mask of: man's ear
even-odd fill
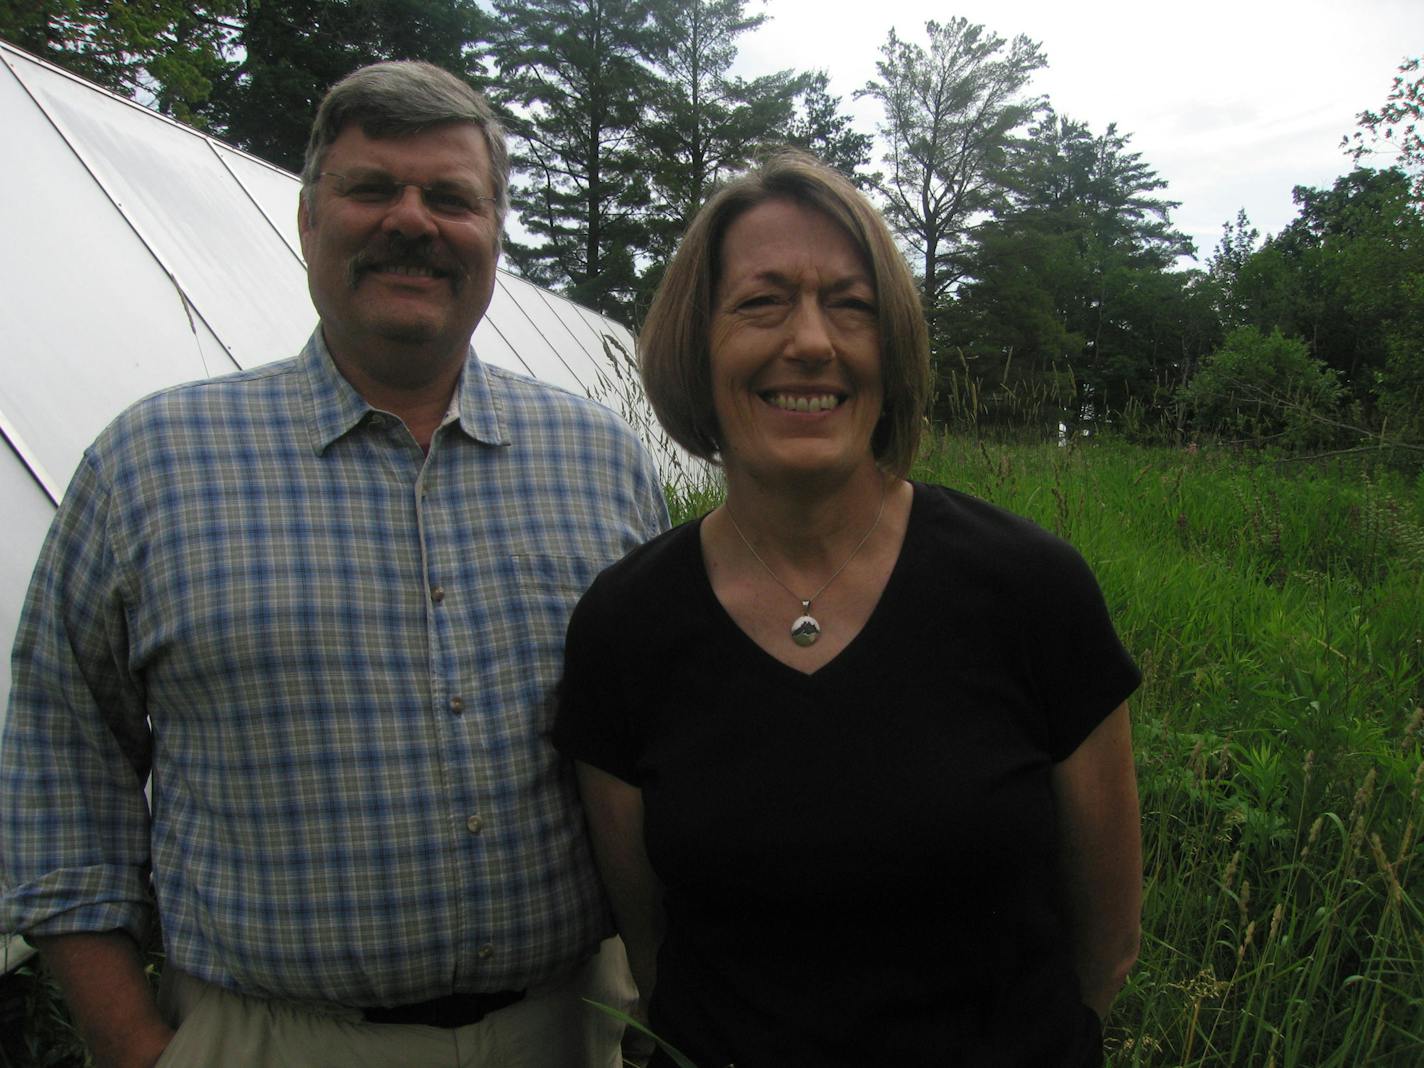
[[[309,260],[308,243],[312,225],[310,214],[308,190],[304,188],[299,194],[298,201],[298,230],[300,243],[304,260]]]

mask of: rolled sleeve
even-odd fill
[[[152,744],[140,689],[127,670],[124,583],[109,528],[109,491],[92,452],[85,455],[51,527],[31,581],[12,657],[12,688],[0,759],[0,927],[10,932],[40,935],[122,929],[141,937],[152,915],[149,869],[149,820],[144,791]]]

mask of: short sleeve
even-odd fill
[[[1045,717],[1047,750],[1055,763],[1068,757],[1094,729],[1140,685],[1141,674],[1115,631],[1105,599],[1094,573],[1079,552],[1061,539],[1052,538],[1038,580],[1033,584],[1030,614],[1036,635],[1029,661],[1030,678]]]
[[[574,610],[566,635],[564,672],[557,689],[557,708],[552,740],[556,749],[570,758],[595,766],[629,783],[637,784],[637,753],[628,695],[622,683],[621,661],[614,644],[617,629],[610,611],[612,597],[606,574],[595,581]]]

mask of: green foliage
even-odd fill
[[[1207,449],[1151,450],[1077,438],[1074,445],[990,445],[942,437],[916,472],[998,502],[1070,538],[1094,567],[1122,638],[1146,676],[1132,702],[1147,874],[1142,955],[1105,1029],[1110,1067],[1177,1068],[1413,1066],[1424,1029],[1424,872],[1419,831],[1424,828],[1424,650],[1418,621],[1424,598],[1424,487],[1358,464],[1291,468]]]
[[[40,966],[37,959],[32,958],[11,972],[0,976],[0,1068],[82,1068],[91,1063],[56,986]]]
[[[1021,34],[1011,42],[960,16],[945,23],[926,22],[927,46],[903,40],[891,29],[876,65],[877,77],[856,94],[878,100],[886,116],[878,129],[887,146],[882,192],[887,222],[910,250],[921,277],[926,308],[938,307],[962,275],[972,220],[1002,203],[1006,156],[1015,132],[1030,119],[1038,103],[1022,96],[1033,73],[1047,64],[1038,44]]]
[[[824,71],[815,71],[802,77],[802,89],[797,99],[796,112],[786,132],[786,139],[789,145],[805,150],[851,179],[862,192],[869,192],[881,178],[878,174],[868,174],[864,170],[870,163],[873,138],[855,129],[849,116],[841,110],[841,98],[829,95],[829,75]]]
[[[1121,412],[1130,397],[1154,399],[1178,372],[1184,356],[1197,354],[1216,334],[1209,307],[1194,290],[1196,276],[1167,269],[1192,249],[1186,237],[1170,227],[1170,211],[1178,205],[1154,195],[1167,184],[1128,147],[1129,138],[1110,126],[1101,136],[1045,107],[1042,118],[1012,150],[1012,183],[1006,205],[976,232],[976,247],[966,260],[967,275],[955,299],[936,316],[938,350],[956,343],[983,381],[996,377],[1008,389],[1034,388],[1069,371],[1074,388],[1059,407],[1042,413],[1048,425],[1102,424],[1111,413]]]
[[[1244,264],[1236,277],[1236,291],[1245,323],[1309,340],[1313,354],[1338,371],[1366,418],[1376,420],[1376,408],[1384,395],[1401,391],[1407,396],[1414,377],[1424,372],[1424,333],[1414,297],[1424,273],[1424,216],[1412,198],[1407,177],[1397,170],[1376,171],[1360,169],[1338,179],[1330,189],[1298,187],[1293,194],[1299,209],[1297,218]]]
[[[244,0],[213,0],[204,4],[186,0],[0,0],[0,36],[78,75],[125,96],[134,97],[184,121],[202,123],[201,108],[223,76]]]
[[[358,67],[387,59],[423,59],[469,79],[479,71],[466,54],[467,43],[480,35],[483,15],[471,0],[246,0],[237,38],[236,59],[221,80],[212,100],[202,109],[208,121],[233,143],[291,171],[300,170],[312,119],[327,88]]]
[[[494,17],[485,54],[498,73],[490,92],[506,110],[519,144],[513,160],[521,173],[511,197],[531,242],[506,241],[509,258],[533,281],[566,292],[572,299],[628,321],[637,279],[636,252],[646,242],[642,216],[650,200],[646,161],[637,148],[636,132],[656,84],[649,62],[658,50],[650,0],[493,0]]]
[[[785,139],[797,95],[808,87],[805,78],[786,71],[747,80],[729,73],[737,55],[737,38],[765,23],[767,15],[747,15],[744,0],[656,0],[652,7],[654,81],[639,135],[642,170],[652,190],[644,243],[639,252],[651,265],[642,278],[640,308],[647,305],[666,261],[670,259],[689,223],[716,184],[744,170],[763,149]]]
[[[693,1062],[683,1053],[663,1040],[640,1021],[627,1013],[608,1005],[584,997],[584,1002],[598,1011],[612,1017],[645,1036],[661,1048],[674,1063],[677,1068],[696,1068]],[[625,1060],[624,1065],[631,1063]]]
[[[1248,324],[1247,314],[1239,287],[1241,274],[1257,250],[1260,233],[1251,224],[1243,208],[1234,221],[1223,224],[1223,235],[1207,264],[1207,276],[1211,291],[1211,298],[1221,326],[1227,330]]]
[[[1342,145],[1358,166],[1365,157],[1380,154],[1393,155],[1395,165],[1412,176],[1415,200],[1424,201],[1424,131],[1419,127],[1424,118],[1424,69],[1421,65],[1421,57],[1416,56],[1402,61],[1385,103],[1379,111],[1367,110],[1357,115],[1358,131],[1341,139]]]
[[[744,0],[662,0],[653,7],[654,55],[658,77],[650,115],[641,130],[659,218],[667,224],[656,229],[657,243],[649,249],[657,256],[669,256],[713,185],[746,168],[759,148],[774,140],[791,118],[798,80],[788,71],[747,80],[729,73],[738,51],[735,39],[765,23],[767,15],[747,15]]]
[[[1248,326],[1231,332],[1221,348],[1207,357],[1195,375],[1177,394],[1186,410],[1188,425],[1199,434],[1211,434],[1256,444],[1273,443],[1293,448],[1327,444],[1339,434],[1336,419],[1344,391],[1334,371],[1312,356],[1303,341],[1283,336],[1278,329],[1267,336]]]
[[[1402,301],[1398,311],[1391,320],[1385,336],[1386,354],[1384,367],[1376,378],[1374,390],[1382,425],[1404,440],[1424,444],[1424,269],[1393,280]]]
[[[480,35],[481,13],[473,0],[135,0],[44,0],[37,4],[0,0],[0,35],[96,83],[214,133],[287,169],[299,170],[310,124],[321,96],[329,86],[360,65],[385,59],[420,58],[467,76],[474,73],[466,56],[466,44]]]

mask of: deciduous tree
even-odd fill
[[[913,253],[921,277],[926,307],[937,306],[962,276],[972,220],[1002,203],[1003,163],[1014,134],[1031,118],[1039,102],[1023,95],[1034,72],[1047,64],[1038,45],[1022,34],[1009,41],[962,17],[944,23],[926,22],[927,47],[901,39],[892,28],[882,49],[876,76],[858,93],[881,102],[885,118],[878,128],[888,148],[884,160],[888,168],[882,184],[887,219]]]
[[[1223,223],[1223,234],[1207,264],[1207,275],[1221,323],[1229,329],[1241,326],[1249,321],[1245,297],[1241,290],[1241,274],[1259,247],[1260,232],[1251,225],[1245,210],[1240,209],[1235,220]]]
[[[1424,59],[1413,57],[1401,62],[1385,103],[1378,111],[1366,110],[1357,116],[1358,130],[1342,139],[1342,146],[1359,166],[1368,157],[1387,156],[1386,161],[1411,175],[1415,200],[1424,201],[1424,125]]]
[[[0,0],[0,37],[93,82],[186,121],[202,124],[201,108],[228,64],[230,48],[240,27],[242,0]]]
[[[1208,356],[1199,370],[1179,392],[1190,426],[1199,432],[1222,435],[1249,442],[1299,448],[1327,444],[1339,434],[1335,420],[1344,394],[1335,372],[1310,354],[1307,346],[1298,339],[1284,336],[1278,329],[1266,335],[1249,326],[1232,331],[1220,349]]]

